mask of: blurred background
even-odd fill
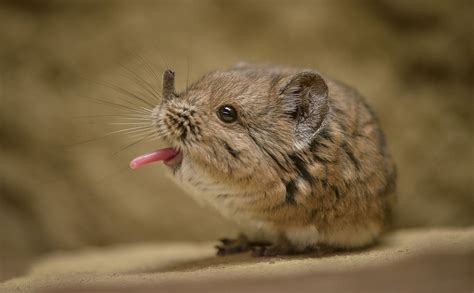
[[[357,88],[367,99],[379,115],[399,171],[399,199],[396,215],[396,227],[433,226],[464,226],[474,224],[473,139],[474,10],[472,1],[415,1],[409,0],[315,1],[65,1],[1,0],[0,9],[0,280],[11,273],[23,270],[30,261],[48,252],[139,241],[204,241],[235,233],[235,227],[211,210],[197,205],[164,175],[164,167],[157,163],[133,172],[127,168],[130,158],[159,147],[159,142],[145,142],[127,147],[135,141],[127,135],[112,135],[96,139],[123,127],[110,124],[115,115],[130,113],[127,109],[99,103],[95,99],[124,104],[123,98],[135,103],[127,91],[149,100],[153,98],[145,88],[143,79],[159,90],[161,72],[166,66],[176,69],[179,89],[210,70],[228,67],[240,61],[273,63],[317,69]]]

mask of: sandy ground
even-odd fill
[[[362,251],[338,253],[324,257],[306,256],[267,258],[254,258],[247,254],[243,254],[227,257],[215,257],[212,243],[193,244],[189,243],[144,244],[92,249],[74,253],[57,253],[46,257],[33,265],[29,273],[25,276],[7,281],[0,285],[0,292],[46,290],[66,292],[97,291],[100,287],[101,292],[121,290],[146,292],[160,288],[170,292],[179,292],[191,289],[206,292],[223,289],[233,291],[262,292],[269,291],[276,292],[285,291],[290,288],[311,289],[319,288],[331,291],[345,290],[349,288],[367,291],[380,289],[409,290],[420,292],[446,291],[459,292],[471,292],[474,287],[474,227],[454,229],[421,229],[401,230],[390,234],[383,238],[377,246]]]

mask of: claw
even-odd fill
[[[226,253],[224,248],[217,245],[215,247],[217,250],[216,254],[219,256],[224,256]]]
[[[221,256],[225,255],[238,253],[243,252],[250,250],[251,246],[251,244],[248,240],[244,235],[239,235],[239,237],[235,239],[223,238],[219,240],[222,243],[214,247],[217,249],[217,255]]]
[[[252,247],[252,256],[260,257],[265,256],[271,256],[286,255],[295,253],[291,246],[287,245],[277,244],[273,244],[271,245],[261,246],[263,245]]]
[[[265,256],[264,255],[265,247],[263,246],[256,246],[252,247],[251,255],[255,257]]]
[[[227,245],[235,242],[237,241],[234,239],[224,238],[219,239],[219,240],[223,245]]]

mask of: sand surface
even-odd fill
[[[214,257],[213,243],[189,243],[143,244],[90,249],[72,253],[57,253],[46,257],[34,264],[27,275],[7,281],[0,285],[0,292],[42,290],[59,290],[69,292],[80,292],[84,290],[124,290],[132,292],[163,288],[167,291],[181,292],[191,288],[205,292],[225,288],[232,288],[231,291],[266,291],[279,292],[292,284],[308,289],[322,286],[330,291],[356,287],[369,290],[375,283],[371,281],[372,275],[379,282],[397,272],[398,286],[405,285],[413,289],[405,280],[412,277],[429,279],[429,282],[416,282],[416,291],[422,292],[426,289],[450,290],[456,288],[474,290],[474,227],[466,228],[409,229],[393,232],[382,239],[379,245],[362,251],[338,253],[322,257],[304,256],[265,258],[254,258],[247,254],[242,254],[226,257]],[[327,282],[333,280],[346,280],[342,283],[337,281]],[[408,273],[415,268],[417,273]]]

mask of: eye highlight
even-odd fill
[[[238,117],[237,112],[233,106],[229,105],[223,105],[217,110],[217,114],[220,120],[226,123],[231,123],[236,121]]]

